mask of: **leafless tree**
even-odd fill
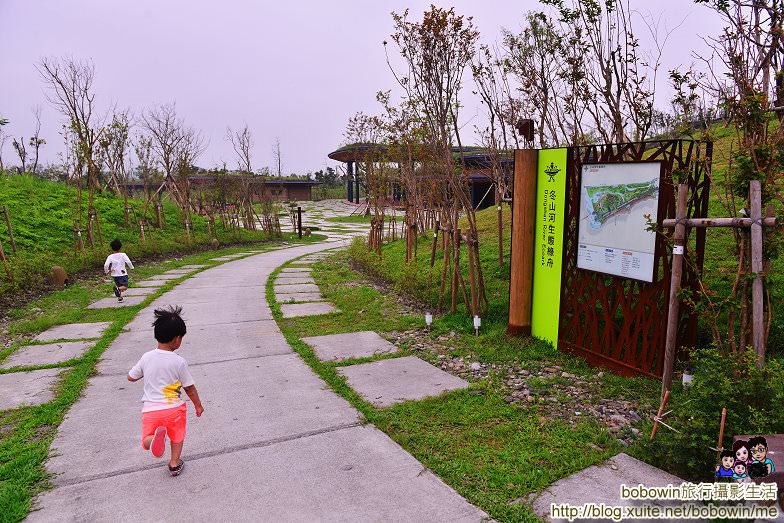
[[[8,124],[8,120],[0,117],[0,172],[4,172],[4,166],[2,156],[5,143],[7,141],[8,137],[3,128],[4,126]]]
[[[13,138],[12,145],[16,152],[20,160],[20,166],[18,166],[18,174],[24,174],[26,171],[26,163],[28,155],[26,148],[25,142],[23,137],[18,138],[20,139]]]
[[[34,156],[33,165],[31,171],[33,174],[37,173],[39,160],[40,147],[46,144],[46,141],[40,137],[41,125],[41,106],[35,106],[32,111],[34,115],[36,122],[33,135],[30,139],[29,144],[32,147]]]
[[[273,145],[273,157],[275,165],[276,171],[276,176],[280,178],[283,174],[282,169],[282,157],[280,143],[280,138],[277,136]]]
[[[236,156],[238,165],[238,171],[245,173],[252,173],[251,161],[253,142],[252,135],[246,123],[241,130],[235,131],[228,127],[226,133],[226,138],[231,144]]]
[[[67,120],[67,131],[73,138],[70,142],[74,148],[75,176],[79,178],[86,174],[87,187],[90,191],[90,204],[92,207],[92,195],[98,184],[100,166],[96,161],[97,144],[103,129],[103,118],[96,114],[95,95],[93,91],[94,69],[92,62],[78,61],[71,58],[42,58],[36,67],[42,79],[49,89],[48,100]]]
[[[174,103],[167,103],[152,108],[141,115],[141,126],[149,133],[154,154],[163,171],[165,182],[171,180],[174,176],[182,141],[184,140],[184,122],[176,115],[176,107]]]

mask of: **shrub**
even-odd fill
[[[756,368],[756,360],[753,350],[731,355],[724,355],[712,347],[694,351],[693,356],[695,362],[694,377],[691,387],[685,390],[679,386],[673,389],[671,402],[667,409],[673,409],[664,421],[681,432],[675,432],[661,426],[654,440],[643,438],[633,451],[640,458],[682,477],[694,481],[712,480],[716,463],[716,451],[711,449],[717,445],[722,408],[727,407],[723,446],[730,449],[733,435],[783,433],[784,426],[784,365],[780,358],[769,359],[761,370]],[[646,429],[651,429],[652,421]]]

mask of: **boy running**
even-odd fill
[[[168,434],[170,442],[170,450],[169,471],[172,476],[178,476],[182,471],[184,463],[180,458],[186,433],[186,405],[181,395],[183,388],[193,403],[197,417],[201,416],[204,410],[185,359],[173,353],[181,346],[183,337],[186,333],[186,326],[180,315],[181,306],[155,310],[154,333],[159,348],[144,353],[138,363],[129,371],[127,379],[132,382],[145,378],[144,385],[142,417],[142,446],[156,457],[161,457],[165,452],[165,440]]]
[[[113,289],[115,295],[119,301],[123,301],[122,292],[128,289],[128,276],[126,270],[126,264],[132,271],[134,268],[132,262],[126,254],[120,251],[122,244],[117,238],[110,243],[113,253],[108,256],[104,265],[104,270],[107,275],[110,273],[116,283]]]

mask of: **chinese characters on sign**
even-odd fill
[[[539,151],[537,177],[535,238],[532,325],[532,335],[557,345],[560,306],[563,234],[567,149],[549,149]]]

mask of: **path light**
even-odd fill
[[[433,317],[431,313],[430,312],[426,312],[425,315],[425,321],[428,329],[429,331],[433,320]]]
[[[682,379],[682,384],[685,390],[690,387],[693,380],[693,371],[690,367],[686,367],[683,372]]]
[[[476,336],[478,336],[480,325],[481,327],[481,319],[479,316],[475,316],[474,315],[473,320],[475,331]]]

